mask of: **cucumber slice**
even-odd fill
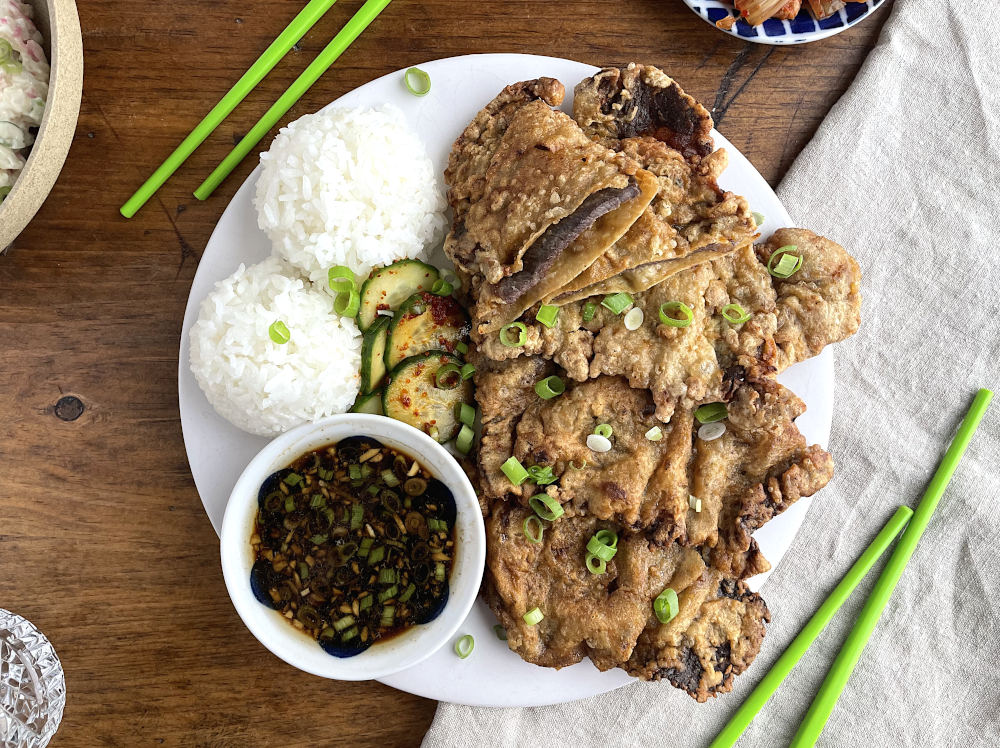
[[[418,260],[406,259],[373,271],[361,287],[361,302],[358,314],[358,324],[362,331],[366,330],[374,323],[379,309],[394,309],[405,300],[418,291],[429,290],[440,275],[437,269]]]
[[[378,318],[368,330],[364,333],[362,345],[361,360],[361,393],[368,393],[380,386],[387,371],[385,360],[385,355],[390,319],[383,316]]]
[[[360,394],[351,409],[351,413],[362,413],[378,415],[384,415],[382,405],[382,400],[383,394],[381,390],[377,390],[367,394]]]
[[[444,351],[429,351],[403,360],[391,373],[389,381],[383,393],[383,407],[385,414],[423,431],[442,443],[454,438],[462,425],[456,415],[456,405],[462,403],[473,404],[473,386],[471,380],[462,380],[453,390],[441,389],[436,386],[436,374],[441,367],[450,363],[460,364],[461,359]]]
[[[392,371],[403,359],[431,350],[454,352],[456,344],[467,339],[470,327],[468,316],[459,303],[450,297],[442,297],[426,292],[418,292],[403,302],[391,322],[385,357],[386,366]]]

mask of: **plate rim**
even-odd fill
[[[252,190],[260,169],[259,163],[233,194],[219,218],[205,246],[189,291],[180,335],[178,365],[178,402],[183,438],[190,471],[205,512],[216,531],[215,520],[200,488],[192,464],[192,439],[189,430],[195,429],[192,421],[185,422],[185,394],[191,382],[185,382],[185,373],[190,374],[187,355],[189,332],[198,314],[202,297],[194,299],[194,289],[203,284],[199,278],[202,273],[208,274],[205,258],[213,244],[224,240],[217,236],[224,221],[244,190]],[[558,704],[598,695],[633,683],[637,680],[617,668],[600,675],[605,678],[599,688],[561,696],[556,689],[540,698],[485,699],[479,691],[462,693],[459,699],[443,697],[433,684],[412,680],[412,669],[378,679],[381,683],[426,698],[475,706],[513,707]],[[483,53],[440,58],[417,64],[424,68],[474,62],[485,62],[490,65],[509,66],[512,60],[523,58],[525,63],[554,62],[561,66],[568,63],[581,67],[581,72],[589,74],[599,69],[591,64],[567,58],[513,53]],[[821,408],[817,442],[825,446],[832,423],[833,384],[834,380],[832,357],[828,349],[813,361],[826,368],[819,375],[829,377],[830,387],[826,404]],[[793,226],[791,218],[773,189],[740,151],[722,135],[713,129],[712,134],[718,148],[726,148],[731,160],[741,160],[760,180],[783,213],[775,218],[780,225]],[[335,106],[346,97],[369,87],[375,87],[408,69],[403,68],[387,73],[345,93],[317,111]],[[587,659],[565,670],[595,667]],[[474,606],[470,618],[480,612],[484,604],[480,598]],[[802,518],[788,538],[789,545],[798,533],[802,523]],[[787,546],[773,566],[777,567],[787,555]],[[798,502],[803,515],[810,502]],[[196,395],[204,396],[195,382]],[[759,575],[754,579],[763,580],[767,575]]]

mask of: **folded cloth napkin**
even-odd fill
[[[898,0],[877,44],[849,91],[836,105],[779,187],[779,195],[796,221],[847,246],[865,272],[862,330],[836,349],[836,404],[830,448],[838,465],[833,483],[812,499],[807,518],[789,552],[762,589],[773,615],[761,654],[731,692],[701,706],[667,684],[636,683],[612,693],[561,706],[520,709],[483,709],[441,704],[423,746],[706,746],[900,503],[916,504],[978,386],[1000,386],[1000,249],[1000,54],[985,5],[967,0]],[[825,746],[1000,746],[1000,406],[992,406],[881,619],[818,743]],[[882,566],[877,566],[747,730],[739,746],[788,745]]]

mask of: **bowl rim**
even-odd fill
[[[75,0],[28,0],[37,14],[39,5],[45,5],[49,23],[48,38],[50,74],[48,96],[39,130],[25,165],[15,181],[11,191],[0,205],[0,253],[12,244],[45,202],[61,172],[75,135],[82,97],[84,58],[81,26]]]
[[[224,516],[220,536],[220,551],[224,580],[231,600],[245,626],[265,648],[290,665],[313,675],[338,680],[367,680],[387,676],[417,665],[447,643],[463,624],[477,599],[485,566],[486,544],[484,523],[475,490],[461,466],[444,447],[420,431],[404,423],[383,416],[346,413],[301,426],[275,437],[250,461],[233,488]],[[276,611],[261,604],[253,595],[249,583],[249,572],[253,562],[249,544],[250,528],[256,514],[259,487],[266,477],[308,451],[355,435],[370,436],[385,444],[409,452],[452,490],[456,503],[457,552],[449,586],[449,599],[440,615],[431,622],[414,627],[386,642],[349,658],[338,658],[323,651],[313,639],[289,625]]]

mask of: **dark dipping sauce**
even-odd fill
[[[316,639],[328,654],[348,658],[417,624],[433,621],[446,605],[455,550],[456,505],[451,491],[414,459],[369,437],[350,437],[308,453],[267,478],[259,490],[259,507],[251,544],[256,558],[250,576],[252,592],[260,602],[282,613],[292,625]]]

